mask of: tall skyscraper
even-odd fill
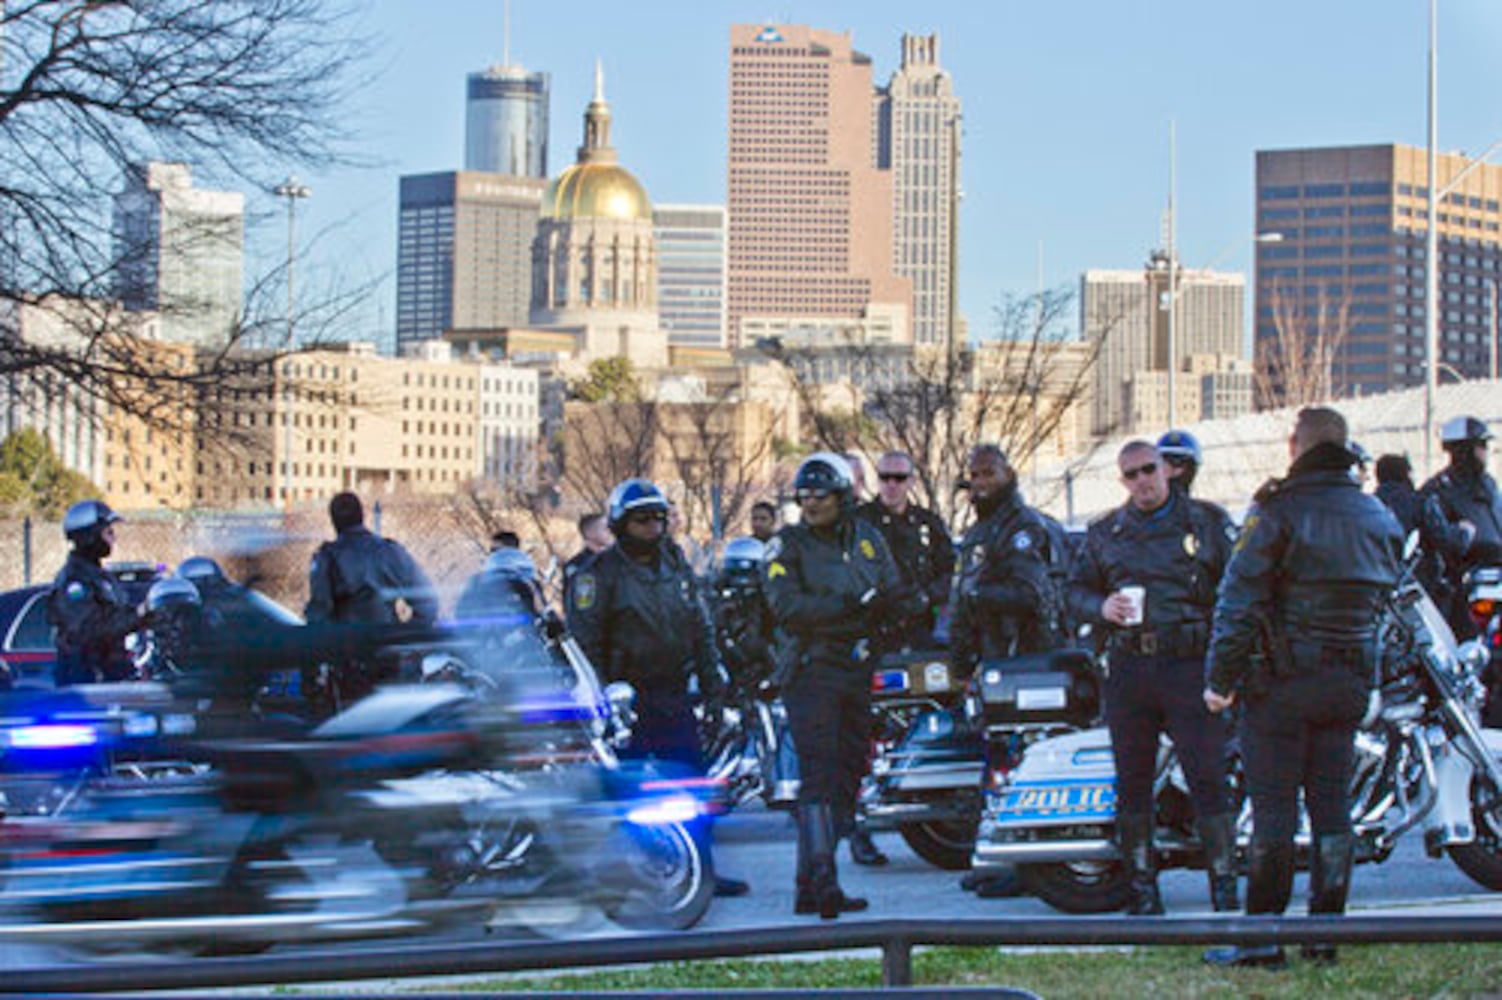
[[[396,336],[399,351],[411,343],[436,338],[451,330],[479,330],[524,325],[528,322],[532,275],[532,245],[545,179],[472,172],[446,172],[401,177],[398,239]]]
[[[875,104],[870,57],[853,50],[850,36],[798,25],[736,25],[731,27],[728,151],[729,274],[728,346],[737,347],[742,318],[788,316],[846,319],[865,316],[874,303],[911,313],[913,284],[893,271],[893,176],[876,165]],[[904,340],[911,340],[911,327],[904,321]]]
[[[878,166],[891,172],[893,184],[893,268],[912,282],[912,333],[915,344],[948,345],[957,321],[956,270],[960,143],[960,100],[955,96],[952,79],[939,65],[939,36],[903,35],[902,39],[902,63],[878,98],[877,136]]]
[[[161,335],[166,340],[204,345],[223,345],[235,331],[242,305],[244,218],[244,197],[241,193],[209,191],[193,187],[191,169],[187,164],[151,162],[136,166],[126,174],[124,189],[114,196],[113,245],[117,263],[116,294],[128,311],[158,311]]]
[[[1282,344],[1324,342],[1334,348],[1330,375],[1336,395],[1367,394],[1424,383],[1425,328],[1424,305],[1428,178],[1426,150],[1392,143],[1381,145],[1260,151],[1256,154],[1257,231],[1279,233],[1280,241],[1257,247],[1255,339],[1259,368],[1277,378],[1265,359]],[[1440,362],[1464,377],[1485,377],[1490,364],[1495,294],[1502,267],[1502,167],[1481,164],[1454,153],[1437,158],[1441,191],[1465,170],[1475,166],[1438,207]]]
[[[1204,414],[1201,396],[1205,376],[1236,371],[1246,352],[1243,331],[1245,280],[1241,274],[1180,270],[1177,279],[1175,414],[1167,413],[1169,362],[1167,313],[1163,306],[1168,296],[1168,261],[1166,255],[1154,253],[1143,270],[1088,270],[1081,282],[1081,328],[1088,343],[1100,345],[1094,366],[1091,434],[1148,433],[1199,420]],[[1224,391],[1217,398],[1222,417],[1227,411]]]
[[[659,205],[652,209],[658,257],[658,306],[661,325],[667,333],[670,346],[719,348],[725,346],[726,302],[726,209],[718,205]]]
[[[520,66],[500,65],[467,76],[467,95],[465,170],[539,178],[548,177],[549,93],[549,75],[542,72],[530,73]]]

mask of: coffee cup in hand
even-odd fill
[[[1137,585],[1132,585],[1120,588],[1119,593],[1131,604],[1126,614],[1125,624],[1129,626],[1139,626],[1144,622],[1145,599],[1146,595],[1144,587]]]

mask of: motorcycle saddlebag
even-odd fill
[[[1099,713],[1101,704],[1100,681],[1093,661],[1087,651],[1064,649],[1003,659],[982,661],[975,672],[975,687],[982,706],[982,720],[987,725],[1018,725],[1060,723],[1083,727],[1093,724]]]

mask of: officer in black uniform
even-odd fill
[[[1204,661],[1217,588],[1229,557],[1235,531],[1224,510],[1170,487],[1162,457],[1153,444],[1137,439],[1121,447],[1117,461],[1129,502],[1092,523],[1068,595],[1075,615],[1105,630],[1109,669],[1106,686],[1106,712],[1116,769],[1116,815],[1122,852],[1132,876],[1128,913],[1145,916],[1164,913],[1156,878],[1154,786],[1160,734],[1170,734],[1189,783],[1205,851],[1213,909],[1226,912],[1237,908],[1233,821],[1226,793],[1226,724],[1207,711],[1202,699]]]
[[[651,481],[632,477],[614,487],[607,504],[607,522],[617,541],[579,569],[568,592],[568,622],[582,649],[605,682],[626,681],[634,687],[636,719],[628,752],[631,756],[674,761],[696,770],[701,767],[701,751],[688,683],[691,675],[697,676],[701,694],[712,711],[717,711],[723,694],[709,614],[692,571],[682,553],[667,535],[668,500]],[[744,882],[720,876],[716,883],[716,895],[742,895],[748,890]]]
[[[1456,417],[1442,425],[1442,443],[1450,458],[1448,467],[1425,483],[1421,493],[1435,502],[1425,528],[1425,547],[1441,553],[1444,563],[1444,597],[1435,599],[1445,611],[1452,628],[1462,639],[1476,632],[1467,610],[1464,577],[1474,567],[1502,565],[1502,497],[1486,466],[1488,443],[1493,435],[1483,422],[1473,417]]]
[[[1381,602],[1399,578],[1403,537],[1395,518],[1378,499],[1364,494],[1351,476],[1345,419],[1336,411],[1322,407],[1301,409],[1290,443],[1292,462],[1287,479],[1270,482],[1258,492],[1225,576],[1216,607],[1203,698],[1210,711],[1224,711],[1238,695],[1245,703],[1241,745],[1254,818],[1247,895],[1247,914],[1282,914],[1291,895],[1301,787],[1313,834],[1309,913],[1336,914],[1344,912],[1352,859],[1349,790],[1353,767],[1355,731],[1366,710],[1376,668],[1376,628]],[[1205,958],[1215,964],[1282,966],[1285,957],[1280,946],[1214,949]],[[1332,946],[1305,946],[1306,958],[1333,961]]]
[[[102,564],[114,548],[115,524],[123,519],[101,500],[86,500],[73,504],[64,515],[63,529],[72,549],[48,596],[47,617],[54,630],[57,653],[54,682],[58,686],[130,679],[134,667],[124,645],[125,637],[139,627],[141,620],[136,608],[130,604],[120,584]]]
[[[1016,473],[999,447],[988,443],[972,449],[968,463],[970,500],[977,517],[960,541],[953,617],[950,630],[951,658],[958,675],[967,676],[979,661],[1049,650],[1059,644],[1058,624],[1063,602],[1049,575],[1051,537],[1039,514],[1023,501]]]
[[[1170,486],[1189,495],[1198,472],[1203,462],[1202,448],[1196,437],[1188,431],[1171,429],[1159,437],[1156,446],[1159,456],[1166,465],[1166,470]]]
[[[784,527],[767,547],[766,589],[773,616],[786,641],[779,655],[787,678],[782,691],[800,763],[798,869],[795,913],[818,913],[825,919],[866,908],[866,900],[846,896],[839,887],[834,850],[839,836],[853,827],[855,801],[868,756],[871,672],[881,651],[876,625],[910,614],[917,598],[903,588],[880,532],[854,514],[852,473],[843,457],[825,451],[809,456],[798,468],[794,481],[802,522]]]
[[[375,535],[365,527],[363,507],[357,495],[346,491],[331,498],[328,514],[338,537],[321,545],[312,558],[309,577],[310,596],[303,615],[309,624],[430,625],[437,619],[438,603],[432,584],[405,548],[398,542]],[[346,701],[355,700],[392,675],[394,666],[367,658],[355,658],[341,665],[338,694]]]
[[[713,608],[716,638],[721,656],[735,684],[749,692],[772,674],[775,631],[763,587],[765,567],[765,544],[752,536],[741,536],[730,541],[722,554],[720,570],[715,582]]]

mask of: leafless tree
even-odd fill
[[[15,0],[0,6],[0,302],[0,375],[51,372],[109,408],[161,423],[182,412],[178,393],[155,388],[249,377],[263,368],[235,357],[235,349],[269,324],[279,326],[276,297],[262,294],[280,276],[262,275],[223,344],[186,368],[131,345],[140,320],[115,304],[134,257],[112,224],[112,197],[128,173],[148,161],[188,162],[210,182],[266,190],[289,169],[349,162],[335,110],[352,85],[362,41],[355,33],[351,9],[330,0]],[[21,337],[22,314],[35,309],[66,317],[56,338]],[[226,239],[210,229],[179,231],[175,240]],[[166,309],[194,310],[199,302],[164,303]],[[310,314],[301,326],[310,334],[322,319]]]
[[[660,419],[662,439],[689,531],[701,533],[717,523],[721,533],[739,521],[750,505],[767,491],[771,484],[774,415],[766,405],[743,402],[733,387],[725,387],[703,402],[663,404]]]
[[[1334,299],[1322,288],[1307,306],[1306,300],[1282,287],[1273,288],[1270,298],[1273,336],[1257,340],[1254,381],[1258,406],[1262,409],[1317,404],[1336,398],[1335,361],[1348,337],[1351,300],[1348,292]]]
[[[603,509],[613,487],[622,480],[633,477],[651,477],[658,450],[661,446],[659,404],[648,399],[588,403],[578,401],[565,404],[565,427],[563,484],[570,496],[581,500],[596,509]]]

